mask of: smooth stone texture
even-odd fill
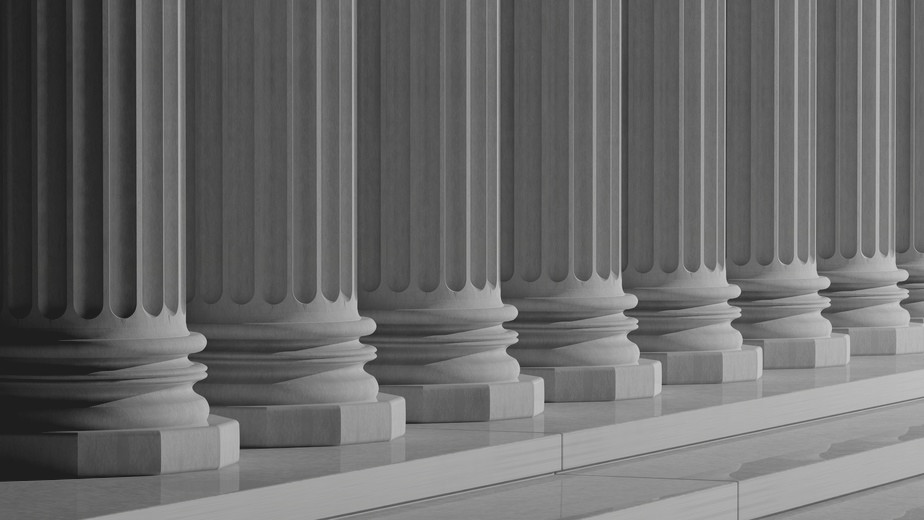
[[[809,338],[745,340],[745,344],[761,347],[763,354],[763,368],[770,369],[815,368],[838,366],[843,366],[849,363],[851,351],[850,335],[833,332],[830,338]]]
[[[121,519],[257,518],[276,519],[313,519],[345,514],[556,472],[561,469],[560,437],[530,434],[465,431],[439,431],[421,428],[409,428],[406,435],[390,442],[325,447],[243,450],[239,464],[215,471],[136,478],[11,482],[0,482],[0,512],[16,519],[47,518],[66,520],[112,514]]]
[[[642,352],[644,358],[659,361],[663,368],[663,384],[668,385],[722,383],[753,380],[761,378],[763,357],[760,346],[743,345],[740,350],[714,351]]]
[[[32,434],[0,434],[0,474],[4,477],[76,477],[85,478],[167,474],[181,472],[219,469],[237,462],[239,458],[239,426],[237,421],[210,414],[208,426],[155,429],[77,431],[67,431]]]
[[[542,378],[521,374],[516,382],[454,384],[380,385],[383,391],[403,397],[406,401],[407,423],[429,423],[471,421],[487,421],[523,417],[531,417],[541,413],[544,408],[544,386]]]
[[[924,324],[912,322],[906,327],[874,327],[834,328],[835,332],[847,334],[851,337],[851,354],[855,356],[870,355],[893,355],[919,353],[924,352]]]
[[[456,520],[504,518],[510,520],[601,519],[642,520],[682,518],[686,520],[737,520],[737,489],[733,483],[688,480],[642,479],[565,475],[558,475],[514,483],[369,513],[351,517],[356,519],[403,520]]]
[[[660,362],[641,358],[637,365],[563,367],[521,367],[521,373],[543,378],[544,382],[546,402],[569,402],[608,401],[652,397],[662,391],[662,371]]]
[[[478,423],[433,424],[427,428],[554,433],[562,434],[563,467],[569,469],[782,426],[924,397],[924,354],[897,357],[855,357],[848,366],[822,368],[811,370],[775,370],[766,372],[761,380],[717,385],[686,385],[664,386],[661,394],[653,398],[618,402],[548,403],[544,414],[534,418]]]
[[[309,446],[327,446],[367,442],[388,441],[405,434],[405,419],[404,398],[380,393],[375,403],[342,403],[307,405],[243,406],[213,406],[211,411],[241,422],[241,447],[250,448]]]
[[[575,472],[579,474],[652,478],[682,478],[733,481],[738,483],[739,518],[743,520],[756,518],[920,474],[924,465],[924,399],[910,403],[798,425],[736,439],[686,448]]]
[[[902,520],[919,520],[924,518],[924,476],[907,480],[807,506],[767,517],[766,520],[867,520],[875,518]]]
[[[487,422],[411,425],[404,437],[388,442],[329,447],[242,450],[240,463],[221,470],[150,477],[29,482],[0,482],[0,509],[15,518],[79,518],[165,505],[122,515],[126,518],[252,517],[299,518],[352,513],[445,494],[616,460],[864,409],[924,397],[924,355],[857,357],[847,367],[768,371],[761,380],[717,385],[667,386],[654,398],[610,402],[548,403],[544,414],[530,418]]]

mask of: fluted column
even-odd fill
[[[543,411],[543,379],[519,374],[519,363],[505,352],[517,335],[501,326],[516,317],[516,309],[502,303],[498,275],[499,0],[358,0],[358,259],[360,310],[376,321],[378,329],[367,341],[378,348],[378,358],[367,366],[386,391],[406,397],[409,422],[471,421],[531,416]]]
[[[831,280],[831,288],[821,293],[831,299],[831,305],[824,313],[832,323],[835,331],[850,333],[851,354],[892,354],[924,351],[924,328],[919,323],[909,327],[910,315],[900,304],[909,292],[896,284],[907,279],[908,273],[896,267],[895,240],[895,208],[896,57],[896,0],[818,0],[818,57],[817,242],[820,273]]]
[[[639,320],[639,328],[629,336],[638,344],[643,356],[662,361],[665,384],[703,383],[751,380],[760,377],[762,356],[759,347],[742,346],[742,336],[730,324],[741,313],[727,301],[740,295],[737,287],[726,282],[725,261],[725,0],[628,0],[627,87],[627,186],[623,202],[626,208],[624,275],[626,290],[638,297],[639,305],[629,313]]]
[[[908,279],[899,286],[909,291],[909,297],[901,303],[910,314],[913,321],[924,322],[924,7],[918,2],[910,0],[897,0],[896,62],[896,208],[896,249],[898,266],[909,273]]]
[[[828,287],[830,282],[817,274],[815,236],[815,115],[817,2],[813,0],[743,0],[728,3],[727,110],[727,255],[729,280],[739,286],[743,294],[733,303],[741,308],[742,316],[732,323],[747,343],[762,346],[765,368],[805,368],[846,365],[850,357],[849,337],[832,332],[831,323],[820,314],[830,301],[817,292]]]
[[[0,90],[2,109],[2,251],[0,267],[0,371],[0,465],[5,473],[30,470],[81,477],[150,474],[218,468],[238,460],[237,422],[209,415],[208,402],[193,391],[193,384],[205,377],[205,366],[187,359],[206,345],[203,336],[187,331],[183,290],[184,176],[181,116],[183,105],[183,1],[86,1],[16,0],[2,3],[2,84]]]
[[[307,446],[390,440],[404,433],[404,399],[378,393],[378,384],[362,367],[375,357],[375,349],[358,341],[373,331],[376,324],[358,314],[355,285],[354,0],[234,1],[211,0],[187,3],[189,57],[188,154],[189,192],[188,300],[190,328],[206,335],[210,345],[197,357],[209,366],[209,378],[196,387],[219,412],[240,420],[242,446]]]
[[[620,244],[622,153],[622,0],[501,0],[501,276],[504,301],[518,308],[518,317],[508,326],[520,335],[508,352],[519,361],[523,373],[544,377],[546,401],[592,401],[647,397],[660,393],[661,366],[657,361],[639,360],[639,348],[626,337],[637,322],[622,312],[636,304],[636,298],[622,292]]]

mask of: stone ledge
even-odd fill
[[[239,461],[239,426],[237,421],[210,414],[207,426],[182,428],[46,432],[34,434],[0,434],[0,462],[6,472],[16,472],[26,476],[39,475],[55,475],[61,477],[105,477],[155,475],[183,472],[219,469]]]
[[[404,399],[397,396],[379,393],[376,402],[321,404],[309,405],[235,406],[213,406],[211,411],[239,421],[242,447],[251,448],[315,446],[329,446],[393,440],[405,433],[405,416]]]
[[[924,353],[924,324],[912,322],[906,327],[858,327],[834,328],[836,332],[850,335],[851,355],[892,355]]]
[[[645,352],[640,355],[644,358],[659,361],[662,365],[662,384],[706,384],[756,380],[762,376],[763,358],[761,347],[743,345],[740,350],[726,351]]]
[[[658,361],[640,359],[637,365],[554,367],[521,367],[521,373],[543,378],[544,382],[546,402],[573,402],[606,401],[652,397],[661,393],[661,366]]]
[[[382,391],[401,396],[406,400],[407,423],[468,422],[533,417],[544,410],[544,386],[542,378],[521,374],[516,382],[451,384],[413,385],[380,385]]]
[[[789,369],[843,366],[849,364],[851,349],[850,338],[847,334],[834,333],[828,338],[796,338],[753,340],[746,339],[744,344],[761,347],[763,351],[763,368],[768,369]]]

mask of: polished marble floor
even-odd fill
[[[924,477],[918,477],[875,488],[767,517],[764,520],[924,520]]]
[[[324,448],[242,450],[241,463],[221,470],[153,477],[17,482],[0,482],[0,511],[8,518],[85,518],[118,513],[120,518],[246,518],[261,514],[268,518],[317,518],[352,513],[521,479],[547,476],[556,472],[609,461],[913,399],[924,398],[924,354],[895,357],[856,357],[848,367],[807,370],[766,371],[762,381],[719,385],[666,386],[660,396],[623,402],[548,404],[545,414],[529,419],[476,423],[410,425],[406,436],[391,442]]]

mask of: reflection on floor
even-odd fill
[[[719,385],[668,386],[655,398],[609,403],[548,404],[545,413],[535,418],[492,422],[408,426],[407,436],[391,442],[326,448],[243,450],[240,464],[217,471],[135,478],[12,482],[0,482],[0,516],[12,518],[86,518],[115,513],[120,518],[319,518],[357,513],[479,488],[493,487],[400,507],[410,518],[471,518],[469,511],[494,511],[490,518],[590,518],[601,515],[624,518],[735,518],[741,500],[741,518],[754,518],[912,476],[924,469],[917,453],[924,453],[924,403],[906,401],[924,398],[924,355],[855,358],[847,368],[767,371],[762,381]],[[395,508],[375,512],[373,516],[398,514]]]

